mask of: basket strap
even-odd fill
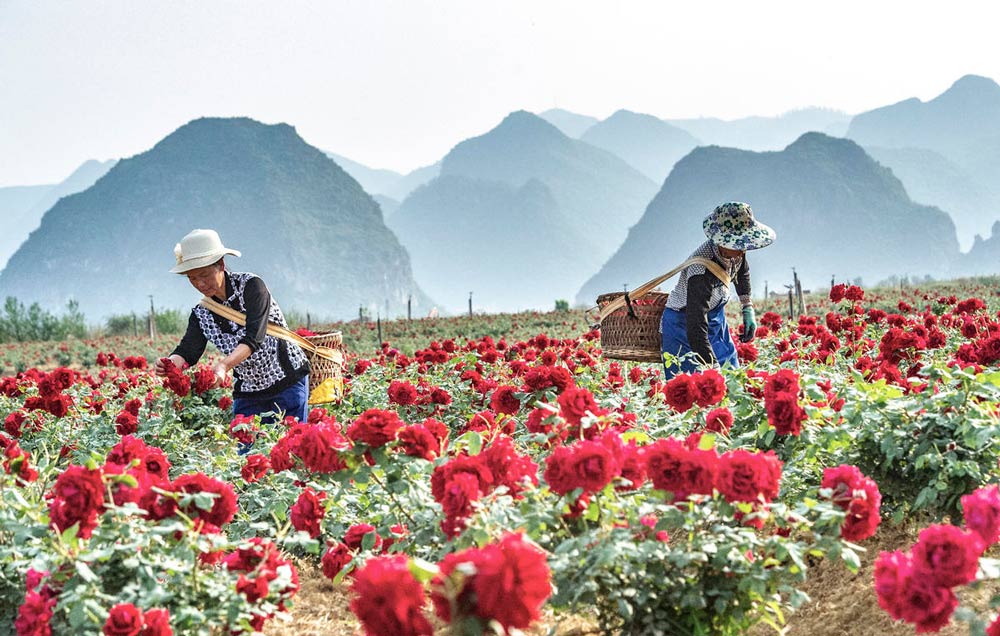
[[[713,260],[701,257],[692,257],[666,273],[647,282],[624,296],[615,299],[600,309],[600,320],[603,321],[607,316],[651,291],[664,282],[677,274],[689,266],[695,264],[702,265],[712,272],[728,288],[731,283],[730,275],[717,263]]]
[[[343,353],[337,349],[329,347],[316,345],[293,331],[269,322],[266,331],[268,335],[296,344],[316,356],[342,365],[344,361]],[[228,319],[242,326],[246,326],[246,314],[206,297],[203,297],[199,304],[215,314]]]

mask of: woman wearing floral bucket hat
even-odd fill
[[[726,319],[724,309],[730,298],[730,284],[702,265],[693,263],[681,271],[677,284],[669,295],[661,321],[661,345],[667,379],[681,372],[692,372],[705,365],[725,365],[738,366],[739,362]],[[711,259],[717,263],[733,282],[741,302],[744,330],[740,341],[749,343],[754,337],[757,326],[751,295],[750,269],[744,253],[771,245],[776,236],[774,230],[756,220],[749,204],[730,201],[719,206],[704,219],[703,228],[708,240],[696,249],[691,256]]]
[[[224,357],[213,366],[217,384],[224,383],[231,369],[234,375],[233,394],[233,415],[251,416],[269,412],[293,416],[304,422],[307,418],[309,360],[298,345],[267,334],[268,322],[288,328],[283,315],[262,279],[254,274],[228,271],[223,260],[225,255],[242,256],[239,251],[225,247],[216,230],[196,229],[189,233],[174,248],[176,264],[169,272],[186,276],[192,285],[208,299],[245,314],[245,326],[223,317],[201,303],[192,309],[186,331],[179,344],[167,358],[158,360],[154,369],[159,376],[167,373],[166,359],[182,369],[198,362],[210,341]]]

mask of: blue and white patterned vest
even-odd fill
[[[234,379],[234,394],[252,394],[267,393],[279,385],[284,388],[292,374],[308,364],[307,358],[299,346],[268,335],[259,349],[233,369]],[[246,335],[246,328],[219,316],[199,305],[192,309],[196,315],[203,334],[224,355],[229,355]],[[248,281],[258,276],[252,273],[226,272],[234,293],[221,303],[245,313],[244,291]],[[287,323],[279,307],[272,297],[268,314],[268,322],[287,328]]]

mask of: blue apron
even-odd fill
[[[691,373],[698,370],[697,357],[693,355],[686,333],[686,313],[681,311],[665,308],[661,320],[661,351],[682,358],[679,362],[667,367],[665,362],[665,381],[682,372]],[[738,367],[739,363],[735,345],[732,339],[725,315],[725,302],[707,313],[709,343],[720,365]]]

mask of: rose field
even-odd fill
[[[983,278],[892,291],[840,285],[810,298],[804,315],[789,320],[786,299],[765,303],[755,340],[738,346],[742,368],[706,369],[663,382],[662,366],[605,360],[591,317],[580,311],[385,322],[380,345],[374,323],[337,323],[349,352],[343,401],[313,409],[307,422],[232,418],[230,389],[216,386],[208,363],[158,379],[151,363],[171,350],[175,341],[125,338],[0,345],[0,450],[0,634],[37,635],[298,634],[445,635],[514,634],[866,634],[930,632],[1000,635],[1000,561],[993,560],[1000,527],[1000,293],[996,281]]]

